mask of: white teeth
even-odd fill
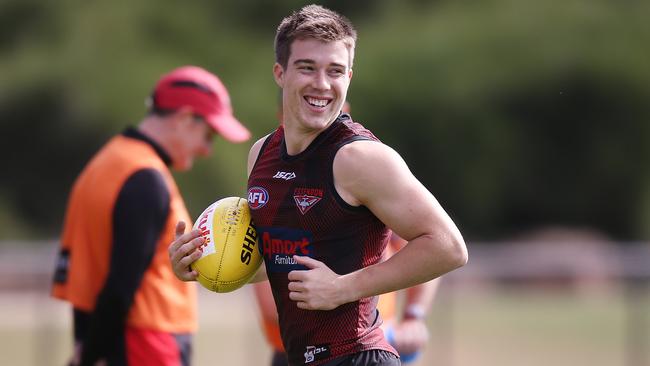
[[[328,100],[321,99],[317,99],[308,97],[306,98],[308,103],[314,106],[321,107],[323,107],[327,105],[328,104]]]

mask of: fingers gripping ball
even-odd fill
[[[252,222],[249,208],[246,199],[238,197],[226,197],[215,202],[205,209],[196,221],[194,229],[200,229],[205,240],[202,256],[190,266],[198,272],[198,280],[201,285],[212,291],[221,293],[234,291],[247,283],[256,272],[262,262],[262,257],[257,247],[257,234]]]

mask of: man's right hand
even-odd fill
[[[190,264],[200,258],[202,254],[202,248],[205,242],[204,238],[200,234],[199,230],[192,230],[184,234],[186,225],[183,221],[179,221],[176,226],[175,235],[175,240],[168,246],[168,252],[173,271],[177,278],[183,281],[196,281],[198,273],[190,268]]]
[[[407,355],[415,354],[421,351],[426,345],[429,339],[429,331],[427,325],[423,320],[417,319],[406,319],[393,326],[393,342],[391,343],[400,354]]]

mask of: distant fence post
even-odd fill
[[[441,292],[434,304],[438,313],[438,318],[439,322],[435,323],[432,329],[439,341],[438,347],[435,350],[437,363],[442,366],[454,366],[455,341],[455,334],[454,330],[456,325],[454,319],[456,312],[454,311],[455,299],[455,293],[454,288],[456,285],[456,281],[453,275],[448,275],[441,278],[440,287],[439,291]]]
[[[650,323],[649,318],[650,306],[648,302],[650,285],[650,248],[646,245],[635,245],[621,250],[621,258],[625,268],[621,275],[625,288],[624,295],[626,319],[625,324],[625,364],[629,366],[650,366],[650,361],[648,357],[650,344]]]
[[[646,296],[648,288],[648,278],[629,278],[625,280],[625,309],[626,316],[625,349],[626,365],[631,366],[650,366],[647,355],[649,351],[647,349],[650,345],[650,339],[648,333],[648,329],[650,325],[648,321],[648,313],[650,310],[650,304],[646,304]]]

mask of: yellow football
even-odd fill
[[[234,291],[247,283],[256,272],[263,260],[257,245],[257,234],[252,222],[247,200],[239,197],[226,197],[215,202],[205,209],[195,222],[194,229],[200,229],[205,240],[202,256],[191,265],[192,269],[198,271],[198,281],[204,287],[212,291],[221,293]]]

